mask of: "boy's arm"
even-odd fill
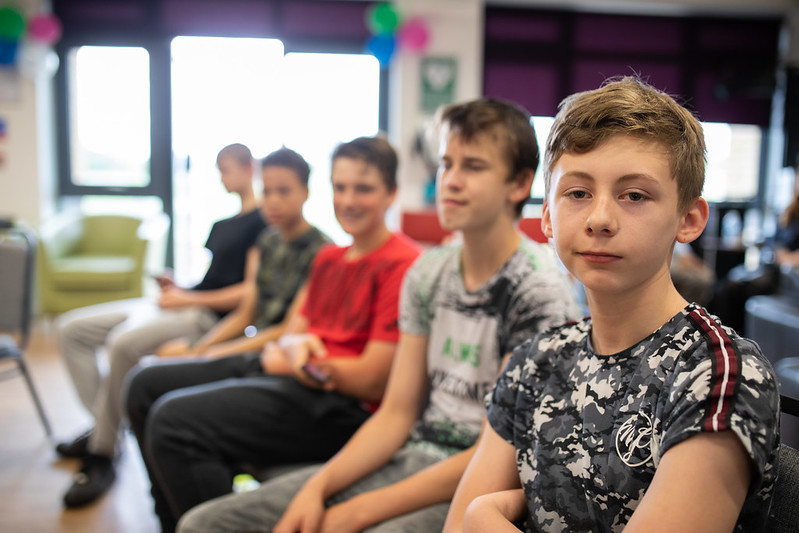
[[[403,480],[376,490],[363,493],[330,508],[325,512],[324,531],[343,531],[348,528],[358,531],[392,518],[406,514],[438,503],[449,502],[476,448],[473,446],[463,451],[429,466]]]
[[[525,496],[522,488],[491,493],[478,497],[467,507],[464,522],[464,533],[481,533],[487,531],[502,533],[518,532],[520,530],[513,524],[523,516],[527,509]]]
[[[257,288],[252,284],[248,283],[241,300],[239,304],[235,310],[226,316],[215,325],[192,346],[191,353],[198,354],[210,354],[209,349],[214,346],[234,338],[242,334],[247,326],[251,324],[255,311],[257,300]],[[229,352],[227,353],[243,353],[242,352]]]
[[[457,487],[451,503],[443,530],[444,533],[454,533],[463,531],[463,522],[466,508],[476,497],[489,493],[520,488],[520,483],[516,463],[515,448],[498,435],[488,423],[485,423],[476,447],[476,450]]]
[[[427,336],[402,334],[384,399],[378,411],[367,420],[350,439],[345,446],[316,473],[295,496],[285,514],[274,531],[298,531],[301,523],[310,528],[319,526],[324,513],[324,500],[387,463],[406,441],[413,425],[420,415],[426,393],[427,379],[426,351],[427,347]]]
[[[359,357],[347,358],[343,357],[327,359],[314,360],[314,364],[321,370],[331,377],[323,386],[326,390],[334,390],[342,394],[358,398],[368,402],[379,402],[385,393],[393,359],[397,351],[397,343],[373,340],[368,342],[363,352]],[[304,375],[299,374],[301,381],[305,382]],[[311,385],[317,385],[313,383],[305,383]]]
[[[182,289],[174,286],[163,291],[158,300],[159,307],[163,309],[175,309],[187,307],[206,307],[219,312],[226,312],[234,309],[241,299],[245,291],[245,282],[240,282],[220,289],[201,291]]]
[[[226,342],[221,342],[227,334],[231,338],[235,335],[241,333],[251,322],[254,317],[257,300],[257,287],[250,292],[235,313],[237,317],[231,319],[231,323],[227,324],[220,323],[206,335],[211,343],[210,347],[201,352],[210,358],[214,358],[237,354],[260,351],[270,342],[276,341],[286,332],[289,324],[296,321],[295,315],[305,297],[305,287],[300,288],[294,298],[282,321],[265,328],[252,337],[242,336]]]
[[[260,261],[258,248],[254,246],[248,249],[245,268],[245,279],[241,282],[218,289],[212,290],[197,290],[183,289],[173,285],[164,287],[158,301],[159,306],[164,309],[171,309],[196,306],[207,307],[219,312],[227,312],[236,308],[249,290],[248,284],[254,284],[258,265]]]
[[[741,442],[731,430],[718,433],[700,433],[674,446],[663,454],[651,484],[625,528],[625,532],[658,532],[662,531],[709,532],[728,532],[733,530],[747,494],[751,478],[752,464]]]

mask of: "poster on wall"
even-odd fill
[[[454,103],[457,73],[457,60],[452,57],[423,57],[420,64],[421,93],[421,111],[428,113],[433,113],[442,105]]]

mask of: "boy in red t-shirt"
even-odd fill
[[[285,334],[276,342],[268,344],[262,353],[245,354],[210,360],[169,363],[135,369],[130,375],[126,406],[152,481],[152,492],[163,531],[171,531],[182,514],[194,505],[231,491],[233,477],[244,463],[259,469],[289,463],[326,460],[336,452],[368,416],[382,396],[398,341],[398,301],[402,278],[420,251],[409,239],[391,233],[385,225],[385,213],[395,198],[397,155],[387,140],[362,137],[339,146],[334,153],[331,176],[335,214],[343,229],[354,238],[348,247],[327,246],[316,255],[307,285],[297,295]]]

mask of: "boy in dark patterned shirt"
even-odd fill
[[[542,224],[567,269],[584,285],[592,318],[538,335],[515,350],[489,402],[488,425],[456,493],[445,531],[513,531],[526,514],[526,528],[536,531],[761,531],[767,518],[775,476],[778,444],[778,392],[773,370],[756,345],[719,324],[705,309],[682,299],[670,279],[669,266],[674,242],[691,242],[704,231],[709,206],[700,196],[704,179],[705,147],[701,125],[669,96],[634,78],[625,78],[565,99],[550,133],[545,157],[546,197]]]

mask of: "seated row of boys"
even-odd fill
[[[761,530],[767,518],[776,471],[778,397],[773,371],[755,344],[722,326],[701,307],[684,301],[670,281],[669,264],[674,242],[689,242],[702,234],[709,212],[701,193],[704,177],[704,139],[697,120],[668,96],[635,79],[626,79],[565,99],[553,125],[544,160],[546,192],[542,224],[565,268],[584,285],[592,318],[576,322],[578,309],[549,249],[522,237],[513,229],[539,161],[530,118],[513,105],[485,99],[449,107],[442,116],[444,131],[436,202],[443,227],[463,233],[461,242],[428,251],[417,260],[411,246],[393,286],[413,261],[402,282],[398,323],[363,337],[362,351],[343,351],[337,329],[315,322],[357,321],[380,313],[368,296],[353,313],[351,292],[380,282],[365,266],[349,284],[344,271],[393,239],[381,220],[395,190],[375,177],[381,174],[373,161],[335,152],[332,176],[337,218],[353,237],[352,248],[322,248],[278,342],[268,344],[263,353],[208,361],[153,364],[131,372],[126,406],[150,475],[163,529],[185,531],[517,531],[515,523],[536,531]],[[259,468],[284,463],[326,460],[326,464],[297,470],[266,482],[256,491],[229,495],[232,476],[244,462]],[[367,219],[382,228],[367,248],[357,245]],[[315,382],[302,368],[310,361],[327,379]],[[324,276],[321,265],[340,269],[337,276]],[[482,401],[489,392],[487,423]]]

